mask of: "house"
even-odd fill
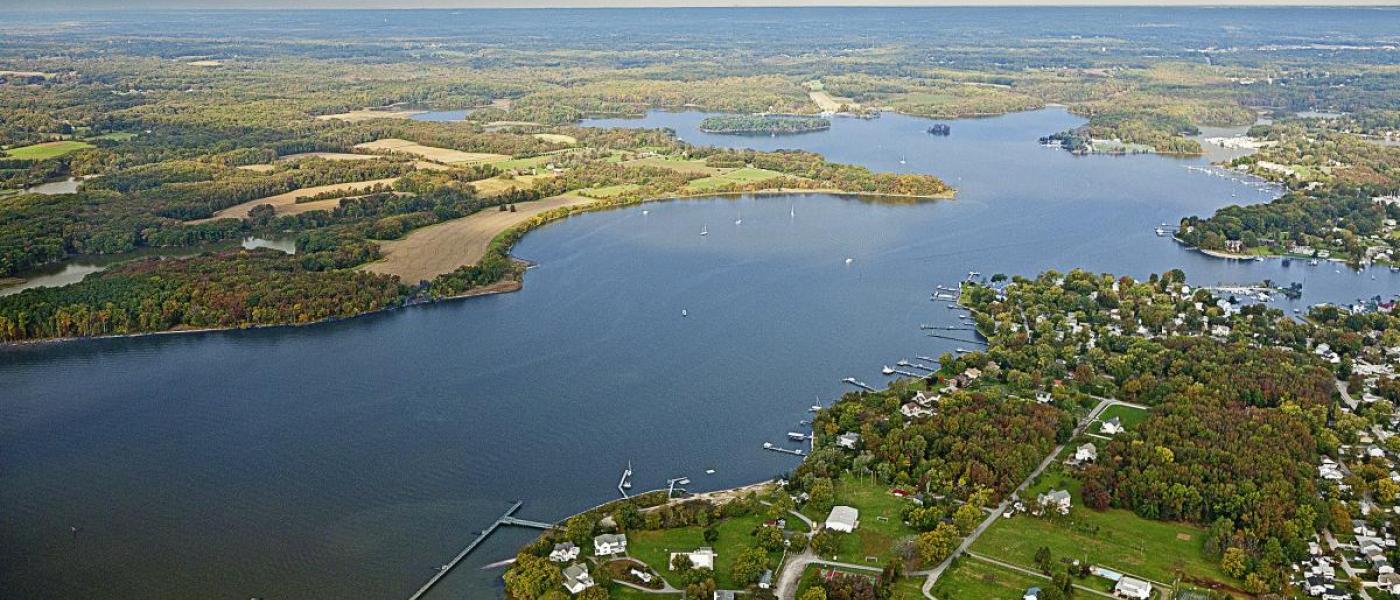
[[[930,407],[932,406],[941,400],[941,396],[930,392],[920,391],[913,397],[912,401],[924,407]]]
[[[859,514],[857,509],[849,506],[838,506],[833,507],[825,522],[825,527],[832,530],[849,533],[855,530],[859,524]]]
[[[567,567],[562,570],[563,578],[563,586],[568,590],[570,594],[577,594],[594,585],[594,583],[585,565],[581,563],[576,563]]]
[[[713,600],[736,600],[736,592],[729,590],[718,590],[714,592]]]
[[[1115,435],[1124,431],[1124,428],[1119,417],[1114,417],[1102,422],[1100,428],[1100,433],[1107,435]]]
[[[651,583],[653,579],[653,575],[649,573],[641,571],[633,567],[629,572],[633,576],[644,583]]]
[[[1037,495],[1037,504],[1044,510],[1054,510],[1063,515],[1068,514],[1071,508],[1072,498],[1070,494],[1065,490],[1055,490]]]
[[[671,553],[670,558],[670,564],[674,564],[676,557],[681,556],[686,556],[689,560],[692,568],[704,568],[713,570],[717,554],[711,547],[702,547],[688,553],[680,552]]]
[[[1233,253],[1238,253],[1243,250],[1242,240],[1225,240],[1225,251]]]
[[[580,553],[580,548],[571,542],[564,542],[555,545],[549,556],[550,560],[556,562],[569,562],[577,559]]]
[[[1097,450],[1093,443],[1085,443],[1076,449],[1074,460],[1079,463],[1095,462],[1097,458]]]
[[[1124,576],[1115,585],[1113,593],[1119,597],[1138,600],[1148,600],[1152,594],[1152,587],[1148,582],[1130,577]]]
[[[765,571],[760,578],[758,582],[758,588],[766,590],[772,588],[773,578],[773,573],[771,569]]]
[[[935,413],[932,409],[911,401],[902,405],[900,409],[901,414],[907,419],[912,419],[931,416]]]
[[[1041,591],[1039,587],[1030,587],[1026,589],[1023,595],[1023,600],[1038,600],[1040,596],[1040,591]]]
[[[1051,392],[1043,390],[1036,392],[1036,399],[1037,403],[1042,404],[1048,404],[1052,402],[1053,398]]]
[[[594,537],[595,555],[600,556],[607,556],[625,553],[627,546],[627,539],[625,534],[604,534]]]
[[[837,446],[848,449],[855,449],[860,439],[859,434],[854,432],[849,432],[838,435],[836,439]]]

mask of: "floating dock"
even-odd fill
[[[874,392],[878,391],[877,389],[852,377],[847,377],[842,380],[842,382],[861,388],[868,391]]]
[[[779,447],[769,442],[764,442],[763,449],[780,453],[797,456],[803,456],[803,451],[799,449],[791,449]]]

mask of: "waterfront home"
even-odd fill
[[[1042,511],[1053,510],[1062,515],[1069,514],[1072,503],[1072,496],[1065,490],[1054,490],[1046,493],[1042,493],[1037,496],[1037,504]]]
[[[772,588],[773,578],[773,573],[771,569],[765,571],[760,578],[758,582],[758,588],[766,590]]]
[[[1085,443],[1077,448],[1074,457],[1074,462],[1081,464],[1091,462],[1095,462],[1097,458],[1097,451],[1096,446],[1092,443]]]
[[[1039,587],[1028,587],[1024,593],[1022,600],[1038,600],[1040,596],[1041,591]]]
[[[711,547],[702,547],[690,552],[674,552],[670,554],[669,564],[674,565],[677,557],[685,555],[693,568],[704,568],[713,570],[717,554]]]
[[[585,565],[581,563],[576,563],[567,567],[562,570],[563,580],[563,585],[570,594],[576,594],[580,593],[584,590],[595,585]]]
[[[1233,253],[1240,253],[1243,249],[1242,240],[1225,240],[1225,251]]]
[[[594,538],[595,555],[600,556],[607,556],[625,553],[627,548],[627,539],[625,534],[602,534]]]
[[[571,542],[564,542],[555,545],[549,556],[550,560],[556,562],[569,562],[577,559],[580,553],[580,548]]]
[[[1152,594],[1152,586],[1147,582],[1135,578],[1124,576],[1118,580],[1114,588],[1114,594],[1120,597],[1136,600],[1146,600],[1150,598]]]
[[[858,527],[859,521],[859,514],[858,509],[848,506],[844,506],[838,505],[833,507],[824,524],[827,529],[848,533],[852,532]]]
[[[933,410],[914,402],[909,402],[902,405],[900,411],[903,416],[907,419],[912,419],[931,416],[935,413]]]
[[[1124,428],[1119,417],[1114,417],[1102,422],[1100,428],[1100,433],[1107,435],[1115,435],[1124,431]]]
[[[932,406],[941,400],[941,396],[930,392],[920,391],[912,398],[913,402],[925,407],[930,407]]]
[[[837,446],[848,449],[855,450],[860,438],[859,433],[849,432],[838,435],[836,439]]]

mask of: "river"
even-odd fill
[[[842,376],[880,383],[880,365],[971,344],[925,337],[918,324],[955,322],[954,312],[927,299],[934,284],[952,285],[968,272],[1023,274],[1075,267],[1139,276],[1180,266],[1195,283],[1303,281],[1305,304],[1395,292],[1400,275],[1385,271],[1212,259],[1153,234],[1153,227],[1234,202],[1266,202],[1276,190],[1197,170],[1205,161],[1154,156],[1078,156],[1037,145],[1036,138],[1083,122],[1058,108],[985,119],[952,121],[948,138],[926,135],[927,120],[891,115],[875,120],[836,119],[830,131],[778,138],[711,136],[696,131],[701,113],[653,113],[642,121],[593,121],[590,126],[665,126],[696,143],[803,148],[879,170],[937,173],[959,189],[957,200],[898,205],[815,195],[685,200],[579,215],[526,235],[514,253],[537,263],[518,293],[443,303],[312,327],[98,340],[0,349],[0,589],[20,598],[394,598],[407,596],[515,499],[525,500],[520,517],[551,520],[613,497],[620,470],[631,460],[638,490],[659,487],[670,477],[689,476],[697,490],[734,486],[785,473],[797,459],[759,450],[764,441],[782,442],[815,400],[828,403],[843,390]],[[432,598],[488,597],[500,593],[499,571],[479,568],[509,555],[534,532],[504,529],[443,582]]]

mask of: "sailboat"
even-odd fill
[[[738,217],[733,224],[737,225],[741,225],[743,221],[741,212],[738,213]]]
[[[707,226],[702,225],[702,230],[700,233],[701,236],[706,236],[708,235]]]
[[[795,205],[790,205],[790,217],[795,217]]]
[[[904,156],[902,153],[900,161],[900,164],[906,164],[905,154]]]

